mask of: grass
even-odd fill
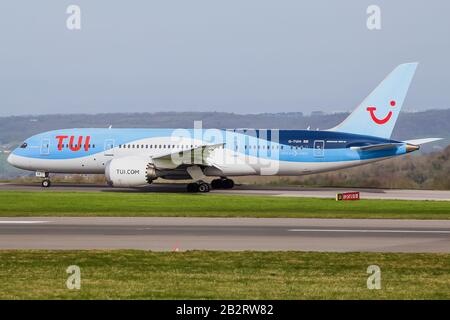
[[[161,253],[127,250],[123,251],[0,251],[0,299],[450,299],[450,254],[348,253],[272,252],[229,252],[197,251]],[[66,270],[69,265],[78,265],[81,269],[81,290],[70,290],[66,288],[67,275]],[[367,267],[374,264],[381,268],[381,290],[367,290]]]
[[[149,216],[186,216],[209,217],[275,217],[320,218],[388,218],[411,219],[450,219],[450,202],[444,201],[413,201],[391,200],[368,200],[336,202],[332,199],[327,199],[263,196],[194,194],[134,193],[118,192],[106,192],[102,193],[86,192],[40,192],[0,191],[0,216]]]

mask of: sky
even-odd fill
[[[317,111],[332,112],[353,110],[393,68],[401,63],[416,61],[420,64],[403,108],[415,111],[434,108],[450,108],[450,1],[393,0],[310,0],[135,0],[131,1],[93,0],[5,0],[0,2],[0,116],[33,114],[185,111],[221,111],[241,113],[305,112]],[[367,7],[374,4],[381,9],[381,30],[367,29]],[[66,13],[68,5],[78,5],[81,10],[81,30],[69,30],[66,24],[70,14]]]

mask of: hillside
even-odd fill
[[[96,114],[92,115],[78,114],[0,117],[0,144],[4,145],[11,142],[18,142],[36,133],[55,129],[79,127],[107,127],[111,125],[115,127],[168,128],[192,128],[194,120],[202,120],[204,128],[272,128],[295,129],[305,129],[309,126],[313,131],[317,128],[324,129],[331,128],[343,120],[349,114],[345,113],[304,115],[300,113],[288,113],[240,114],[220,112],[188,112],[182,113],[170,112],[158,113],[128,113]],[[410,139],[420,137],[432,137],[436,136],[450,138],[450,109],[434,110],[412,113],[404,112],[400,116],[393,134],[393,138],[400,139]],[[442,145],[448,145],[445,141]]]

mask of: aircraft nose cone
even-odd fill
[[[14,157],[16,157],[12,154],[14,153],[12,153],[8,156],[7,161],[9,164],[14,166],[15,160],[14,162]]]
[[[17,168],[22,169],[28,170],[30,167],[29,159],[26,158],[16,154],[13,152],[8,156],[7,161],[9,164]]]

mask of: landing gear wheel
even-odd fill
[[[211,188],[210,188],[209,184],[208,184],[204,182],[199,182],[197,183],[189,183],[187,186],[187,191],[190,192],[203,192],[201,193],[209,192]]]
[[[206,193],[204,192],[209,192],[210,190],[210,188],[208,184],[206,183],[199,183],[198,186],[198,191],[201,192]]]
[[[198,192],[199,190],[199,185],[196,183],[189,183],[187,186],[187,191],[190,192]]]
[[[226,178],[221,178],[223,179],[214,179],[211,183],[211,187],[214,189],[230,189],[234,187],[234,181],[230,179]]]
[[[212,189],[219,189],[223,188],[222,183],[222,179],[215,179],[211,181],[211,185]]]
[[[232,189],[234,186],[234,181],[231,179],[223,179],[222,184],[224,189]]]
[[[41,184],[43,186],[41,187],[47,188],[51,186],[51,181],[48,179],[44,179]]]

